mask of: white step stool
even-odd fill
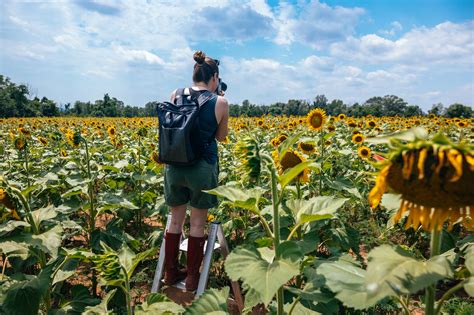
[[[196,291],[195,297],[199,297],[203,293],[207,286],[213,251],[219,249],[224,258],[225,259],[229,253],[229,249],[221,226],[219,222],[215,221],[211,223],[207,240],[204,246],[204,255],[202,265],[202,270],[200,276],[198,287]],[[165,246],[165,239],[163,236],[159,257],[151,290],[151,293],[157,293],[160,288],[164,268],[165,252],[164,250]],[[243,309],[243,301],[239,284],[232,280],[231,285],[235,299],[240,311]],[[186,239],[180,243],[180,250],[186,252],[188,239]],[[185,289],[184,280],[174,285],[176,287],[183,290]],[[171,220],[171,215],[168,215],[165,231],[168,230]]]

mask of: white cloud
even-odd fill
[[[364,9],[360,8],[349,8],[338,6],[332,7],[317,0],[312,0],[308,2],[299,2],[296,7],[287,3],[281,3],[275,15],[274,27],[279,31],[274,41],[278,44],[287,45],[296,42],[318,49],[324,49],[326,45],[342,40],[354,33],[354,30],[360,16],[364,14]]]
[[[456,64],[463,63],[472,64],[474,52],[474,21],[470,21],[464,23],[458,24],[450,22],[441,23],[432,28],[422,27],[412,29],[397,40],[390,40],[374,34],[365,35],[359,38],[353,37],[348,38],[346,41],[332,44],[330,50],[332,55],[345,58],[351,58],[369,64],[388,62],[399,62],[407,64],[427,64],[440,62],[446,64]]]
[[[145,62],[149,64],[153,64],[164,65],[165,63],[163,59],[156,55],[150,52],[145,50],[125,49],[124,48],[119,46],[114,49],[119,53],[119,54],[123,56],[125,60],[130,61]]]
[[[27,28],[29,24],[25,21],[15,16],[10,15],[9,18],[13,23],[23,28]]]
[[[395,21],[390,24],[391,28],[388,30],[380,30],[379,33],[383,35],[389,36],[393,36],[397,33],[403,29],[403,27],[401,23],[397,21]]]

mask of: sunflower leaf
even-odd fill
[[[230,204],[234,206],[249,210],[258,214],[259,210],[258,205],[264,190],[260,188],[257,188],[245,190],[235,186],[224,185],[218,187],[211,190],[204,190],[204,192],[218,196],[227,199]]]
[[[278,177],[278,179],[282,187],[282,190],[287,185],[297,176],[305,169],[310,168],[319,168],[319,165],[313,162],[315,161],[312,160],[309,160],[302,162],[291,168],[286,170],[283,174]]]
[[[366,143],[379,144],[389,144],[391,139],[396,139],[402,141],[413,141],[416,139],[427,139],[428,135],[427,130],[421,127],[416,127],[406,131],[391,133],[383,136],[367,138],[365,141]]]
[[[300,137],[302,136],[303,132],[299,132],[288,138],[284,140],[278,148],[278,151],[280,158],[290,149],[291,149],[293,145],[297,142]]]

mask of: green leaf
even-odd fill
[[[207,290],[196,300],[187,308],[184,314],[187,315],[192,315],[211,314],[215,315],[228,314],[227,300],[229,295],[229,287],[225,287],[220,290],[215,289],[211,289]]]
[[[204,192],[225,198],[234,206],[249,210],[253,212],[258,212],[258,204],[261,197],[264,192],[263,188],[257,188],[245,190],[235,186],[220,186],[214,189],[205,191]]]
[[[385,193],[382,198],[381,205],[386,208],[388,213],[390,214],[390,218],[388,222],[387,223],[387,227],[389,228],[395,225],[394,218],[400,207],[401,201],[401,195],[397,194]]]
[[[40,226],[41,222],[49,220],[55,218],[58,214],[58,213],[55,208],[54,205],[50,205],[45,208],[41,208],[37,210],[33,211],[31,213],[35,222],[36,226]]]
[[[297,304],[294,306],[293,310],[292,307],[293,307],[293,303],[295,303],[295,299],[292,302],[284,305],[284,313],[287,314],[291,311],[289,310],[292,309],[292,312],[292,314],[297,315],[313,315],[322,314],[320,313],[315,311],[307,308],[302,305],[298,300]]]
[[[140,305],[136,306],[134,314],[137,315],[158,314],[182,314],[185,310],[183,307],[168,299],[165,295],[154,293],[148,295],[146,301]]]
[[[367,143],[378,144],[388,144],[391,139],[395,139],[403,141],[413,141],[416,139],[427,139],[428,135],[427,130],[421,127],[416,127],[405,131],[397,132],[388,134],[383,136],[368,138],[364,141]]]
[[[125,244],[123,244],[122,247],[118,253],[118,257],[121,264],[127,272],[129,279],[132,276],[135,269],[141,261],[157,252],[157,248],[151,248],[143,252],[136,254]]]
[[[303,300],[308,300],[314,302],[323,303],[327,303],[335,299],[332,294],[327,292],[321,292],[320,288],[324,285],[324,277],[316,273],[316,269],[309,266],[305,270],[304,275],[306,276],[307,280],[303,289],[300,289],[292,287],[286,287],[285,289],[297,295]]]
[[[370,252],[368,257],[369,261],[367,269],[366,285],[368,296],[379,300],[387,296],[416,293],[420,290],[429,286],[444,278],[451,277],[452,273],[450,265],[448,261],[445,257],[439,256],[434,257],[426,261],[419,261],[413,258],[406,252],[399,248],[395,249],[387,245],[383,245],[376,248]]]
[[[303,252],[301,250],[295,241],[284,241],[278,245],[276,252],[278,259],[282,259],[293,262],[293,263],[297,264],[304,256]]]
[[[63,229],[59,224],[49,230],[41,234],[37,235],[32,235],[33,240],[39,240],[41,245],[52,257],[52,260],[56,258],[58,254],[58,250],[61,245],[62,239]]]
[[[29,244],[24,242],[18,242],[14,240],[10,241],[5,241],[0,243],[0,252],[10,257],[18,257],[22,259],[22,260],[26,260],[30,254],[29,249]]]
[[[301,132],[294,134],[286,139],[280,144],[278,148],[278,153],[281,160],[281,158],[286,152],[293,147],[293,146],[298,140],[302,135],[305,132]]]
[[[294,200],[290,200],[286,202],[286,206],[291,209],[294,215],[295,220],[296,224],[303,224],[309,222],[331,218],[332,218],[334,214],[348,199],[346,198],[336,198],[332,196],[318,196],[307,200],[298,199]]]
[[[24,227],[29,226],[31,225],[24,221],[8,220],[10,221],[4,222],[4,223],[0,225],[0,236],[2,236],[20,227]]]
[[[286,170],[283,174],[278,177],[279,182],[282,187],[282,190],[288,184],[304,170],[304,169],[309,168],[319,168],[319,165],[313,162],[315,161],[312,160],[309,160],[302,162],[291,168]]]
[[[253,248],[236,247],[227,258],[225,264],[225,268],[227,273],[232,280],[236,281],[240,279],[249,287],[253,289],[259,293],[262,302],[266,305],[272,300],[279,287],[280,287],[293,277],[299,273],[299,264],[292,260],[286,259],[275,260],[270,262],[262,258],[261,254]],[[283,249],[280,254],[281,257],[293,256],[286,253]]]
[[[474,276],[474,243],[468,243],[468,244],[465,250],[466,252],[464,256],[465,260],[465,265],[468,270],[469,270],[470,274]]]
[[[365,283],[366,271],[359,266],[353,259],[343,255],[338,261],[332,262],[324,262],[317,268],[317,272],[325,277],[327,286],[334,292],[336,293],[336,298],[340,300],[344,305],[358,309],[364,309],[373,305],[377,302],[377,299],[368,297],[365,287]]]
[[[472,277],[469,277],[467,282],[464,285],[464,289],[469,296],[474,297],[474,276],[470,276]]]
[[[54,264],[50,264],[43,268],[37,277],[33,276],[31,280],[21,281],[10,286],[6,294],[5,300],[2,306],[2,309],[6,314],[13,315],[38,314],[42,296],[47,292],[51,282],[51,276]]]
[[[62,267],[61,269],[57,270],[55,275],[53,279],[52,285],[57,284],[55,283],[61,282],[67,279],[76,273],[76,269],[78,264],[78,260],[68,260]]]
[[[139,209],[138,207],[128,200],[126,198],[113,194],[109,193],[102,197],[100,201],[102,205],[98,208],[99,212],[105,211],[106,210],[123,208],[126,209],[135,210]]]
[[[90,294],[88,288],[82,285],[76,285],[71,289],[72,299],[68,301],[62,305],[60,310],[53,311],[53,314],[57,315],[62,314],[82,314],[87,306],[94,306],[100,304],[101,300],[93,297]]]
[[[102,299],[101,303],[95,306],[90,306],[86,307],[85,312],[81,314],[83,315],[107,315],[112,314],[112,312],[108,310],[108,304],[109,302],[115,294],[117,290],[118,289],[114,289],[107,293],[107,295]]]
[[[21,192],[23,196],[27,197],[30,193],[40,187],[42,186],[38,184],[36,184],[31,186],[30,186]]]

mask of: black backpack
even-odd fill
[[[166,102],[158,103],[157,108],[159,123],[159,158],[161,162],[172,165],[182,165],[180,166],[192,165],[201,158],[205,150],[209,143],[204,143],[200,137],[199,118],[199,110],[206,102],[218,96],[208,91],[195,91],[191,88],[187,89],[190,93],[185,95],[185,89],[181,88],[176,91],[174,103]]]

